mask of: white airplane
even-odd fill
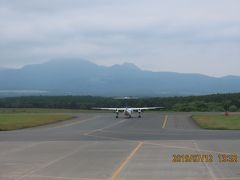
[[[134,108],[129,108],[127,105],[127,101],[126,103],[126,107],[124,108],[95,108],[93,109],[106,110],[115,111],[116,113],[116,118],[120,117],[119,116],[119,112],[123,112],[125,116],[129,116],[127,117],[131,118],[133,113],[136,112],[138,112],[138,118],[141,118],[141,112],[145,110],[147,110],[160,109],[164,107],[150,107]],[[126,97],[123,99],[128,100],[126,99],[130,99],[132,98]]]

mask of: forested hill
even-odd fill
[[[199,74],[189,74],[170,72],[154,72],[142,70],[133,64],[126,63],[121,65],[114,65],[110,67],[100,66],[85,60],[73,59],[66,59],[64,60],[60,60],[50,61],[43,64],[31,65],[26,66],[20,69],[10,69],[0,70],[0,97],[5,96],[40,95],[81,95],[104,96],[158,96],[175,96],[202,95],[218,93],[231,93],[240,92],[240,76],[212,77]]]
[[[166,111],[223,111],[227,110],[232,111],[240,111],[240,93],[236,93],[232,94],[218,94],[203,96],[176,97],[160,98],[159,97],[153,98],[144,98],[128,100],[129,107],[159,106],[164,106]],[[94,107],[124,107],[124,100],[117,99],[105,97],[83,96],[34,96],[30,97],[18,97],[4,98],[0,99],[0,108],[56,108],[79,109],[90,109]]]

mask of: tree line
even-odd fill
[[[184,112],[193,111],[205,112],[232,111],[240,111],[240,93],[233,93],[229,94],[217,94],[201,96],[174,97],[158,97],[144,98],[132,99],[128,100],[128,107],[161,106],[165,107],[164,111],[180,111]],[[107,97],[83,96],[29,96],[27,97],[16,97],[0,98],[0,108],[57,108],[64,109],[91,109],[95,107],[125,107],[125,102],[124,100]]]

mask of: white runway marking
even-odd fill
[[[213,180],[216,180],[217,179],[211,168],[209,166],[204,160],[203,162],[204,166],[207,168],[210,175]],[[194,141],[193,144],[195,145],[197,152],[201,153],[200,152],[200,150],[198,145],[196,141]]]
[[[168,119],[168,115],[166,115],[163,123],[162,128],[164,129],[167,123]]]
[[[92,120],[93,120],[99,117],[100,116],[94,116],[96,117],[89,118],[79,121],[75,122],[62,125],[54,127],[48,128],[49,129],[55,129],[67,127],[79,124]]]
[[[4,152],[0,154],[0,158],[4,156],[5,156],[10,153],[14,153],[25,150],[28,148],[34,147],[34,146],[45,143],[46,142],[37,142],[35,143],[31,143],[23,147],[20,147],[12,149],[13,150],[9,150],[6,152]]]
[[[87,133],[84,133],[85,136],[86,134],[86,136],[91,134],[95,132],[102,131],[105,129],[112,127],[113,127],[126,121],[126,119],[119,121],[113,124],[106,126],[105,127],[93,130]]]
[[[22,180],[22,179],[31,175],[45,168],[46,168],[51,165],[56,163],[57,162],[62,160],[77,153],[83,148],[87,147],[94,144],[96,144],[99,142],[93,142],[95,143],[87,144],[84,146],[83,145],[79,146],[80,147],[71,152],[66,154],[65,155],[60,157],[56,159],[51,161],[44,164],[38,168],[34,169],[23,175],[15,179],[16,180]]]
[[[29,177],[35,178],[33,177],[40,178],[44,178],[53,179],[57,179],[72,180],[103,180],[103,179],[89,178],[80,178],[66,177],[53,176],[49,176],[35,175],[30,175]]]

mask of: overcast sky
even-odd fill
[[[170,71],[190,73],[199,73],[216,76],[233,75],[240,75],[240,0],[0,0],[0,67],[20,67],[26,64],[30,64],[41,63],[53,59],[65,57],[83,58],[102,65],[106,65],[119,64],[125,62],[131,62],[143,69],[155,71]]]

